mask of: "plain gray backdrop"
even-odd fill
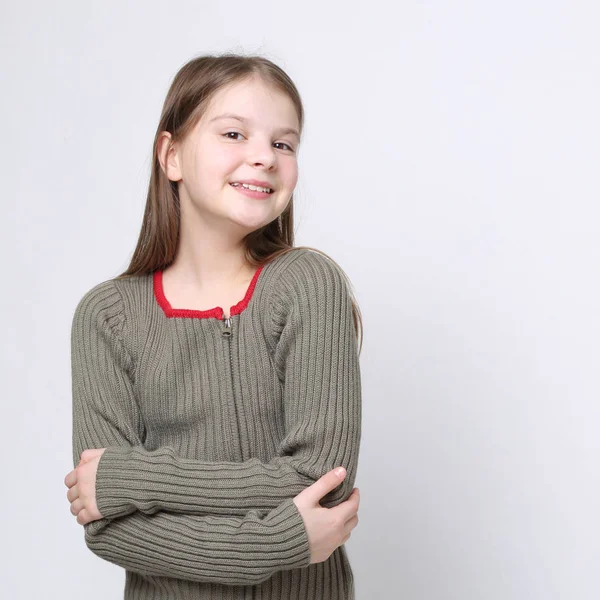
[[[600,596],[599,369],[599,292],[600,10],[594,2],[385,2],[136,2],[37,2],[3,3],[1,75],[3,206],[2,363],[4,386],[2,420],[2,596],[12,600],[38,598],[102,600],[123,597],[124,570],[93,555],[84,545],[83,530],[70,513],[63,479],[71,469],[70,325],[75,305],[88,288],[125,270],[139,234],[151,161],[151,145],[165,94],[176,71],[196,54],[231,51],[261,54],[281,65],[296,82],[306,106],[306,129],[299,156],[300,178],[295,196],[297,243],[315,246],[336,259],[350,277],[364,318],[365,338],[361,358],[363,385],[363,432],[357,485],[361,490],[360,522],[346,545],[356,578],[357,599],[462,600],[595,600]]]

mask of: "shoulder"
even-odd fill
[[[122,309],[122,299],[113,279],[96,283],[93,287],[87,289],[79,299],[76,305],[74,315],[81,315],[89,313],[111,313],[115,315],[119,314]]]
[[[93,314],[98,317],[120,321],[125,319],[129,297],[133,295],[139,295],[147,284],[147,280],[152,274],[126,277],[116,277],[101,282],[86,290],[77,302],[74,312],[74,316],[81,316],[85,314]]]
[[[125,306],[118,282],[116,278],[97,283],[85,291],[78,301],[73,313],[71,329],[71,352],[74,361],[85,360],[95,360],[109,353],[114,360],[122,361],[124,368],[132,368],[131,349]]]
[[[341,314],[345,315],[351,311],[352,295],[349,279],[337,262],[319,251],[301,247],[279,258],[276,278],[274,277],[269,311],[273,330],[280,333],[284,326],[292,320],[305,320],[309,314],[318,319],[329,319]]]
[[[146,333],[145,325],[152,316],[152,311],[155,307],[152,285],[153,273],[149,273],[129,276],[119,276],[100,282],[87,289],[77,302],[72,319],[72,342],[80,344],[90,344],[94,340],[100,339],[106,343],[123,345],[131,356],[136,358],[141,336]]]
[[[314,249],[300,247],[283,257],[280,272],[278,276],[278,283],[279,295],[284,297],[308,295],[313,297],[334,296],[338,294],[347,294],[349,290],[349,281],[347,275],[339,264],[326,254]]]
[[[73,313],[72,322],[73,334],[87,335],[93,329],[120,332],[126,320],[125,307],[118,280],[114,278],[96,284],[86,290],[77,302]]]

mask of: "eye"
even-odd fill
[[[241,133],[236,131],[230,131],[223,134],[221,135],[229,139],[237,139],[233,137],[227,137],[232,135],[234,135],[232,136],[239,135],[243,137]],[[286,146],[289,151],[294,152],[294,147],[293,149],[290,145],[283,142],[275,142],[275,144]]]
[[[229,131],[222,135],[225,136],[225,137],[230,135],[231,134],[238,135],[242,135],[242,134],[236,131]],[[236,139],[234,138],[228,138],[231,139]]]
[[[281,142],[276,142],[276,144],[281,144],[285,146],[287,146],[287,147],[290,151],[294,151],[294,149],[289,145],[285,143]]]

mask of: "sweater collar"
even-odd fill
[[[204,310],[177,308],[173,308],[164,293],[163,282],[163,270],[156,270],[153,274],[153,288],[154,296],[167,318],[210,318],[225,319],[225,314],[224,309],[219,306],[210,309]],[[256,271],[251,281],[243,298],[236,304],[230,308],[230,316],[232,317],[244,311],[247,307],[251,299],[259,277],[265,265],[261,265]]]

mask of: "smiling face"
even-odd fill
[[[236,224],[248,233],[265,225],[277,218],[286,209],[298,178],[297,150],[300,140],[298,136],[299,124],[295,108],[288,96],[272,88],[257,78],[232,84],[218,91],[213,97],[207,110],[188,136],[178,144],[173,159],[169,158],[167,174],[172,181],[178,181],[179,195],[183,215],[190,207],[212,223],[224,220]],[[241,188],[232,187],[231,183],[248,180],[264,181],[274,192],[268,195],[244,192]]]

